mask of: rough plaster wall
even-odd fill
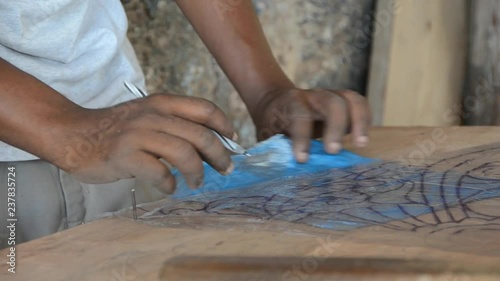
[[[299,87],[307,88],[322,87],[334,89],[349,88],[363,92],[365,87],[370,38],[366,35],[373,7],[373,0],[290,0],[284,1],[254,0],[255,7],[275,55],[286,72]],[[147,15],[144,3],[140,0],[134,0],[125,5],[129,19],[129,36],[134,46],[144,71],[149,92],[172,92],[205,98],[213,101],[227,113],[231,118],[243,145],[249,145],[255,142],[255,129],[243,103],[190,25],[174,2],[169,0],[160,0],[155,18],[151,20]]]

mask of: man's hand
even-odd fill
[[[64,146],[64,151],[56,162],[58,166],[68,171],[80,181],[91,183],[104,183],[126,178],[136,178],[149,182],[163,191],[170,193],[175,189],[175,180],[166,165],[160,162],[161,157],[170,164],[178,168],[191,188],[198,188],[202,183],[204,174],[202,160],[206,161],[217,170],[224,174],[230,173],[233,166],[228,152],[210,129],[215,130],[230,138],[234,135],[233,128],[223,112],[215,104],[203,99],[167,94],[156,94],[146,98],[133,101],[110,108],[84,111],[77,120],[68,127],[64,136],[57,136],[68,140]]]
[[[348,131],[352,132],[354,144],[361,147],[366,145],[368,141],[368,128],[371,122],[369,107],[364,97],[355,92],[347,90],[338,91],[320,90],[285,89],[271,92],[265,95],[251,113],[257,127],[257,136],[260,141],[278,133],[284,133],[292,138],[295,157],[298,162],[307,162],[309,154],[310,138],[323,137],[325,151],[332,154],[339,152],[342,147],[341,140]]]
[[[202,159],[222,173],[230,173],[233,167],[228,152],[211,130],[215,130],[227,137],[234,138],[233,128],[223,112],[215,105],[207,100],[168,94],[158,94],[121,104],[110,108],[94,109],[86,109],[72,102],[34,77],[22,71],[0,58],[0,130],[0,140],[31,153],[74,175],[79,180],[89,183],[106,183],[121,179],[134,177],[151,183],[166,192],[172,192],[175,188],[175,180],[164,163],[160,162],[161,158],[179,169],[191,187],[200,187],[203,179]]]
[[[277,133],[285,133],[292,137],[296,157],[299,162],[307,161],[310,141],[311,137],[324,137],[326,152],[335,153],[341,149],[341,137],[350,129],[353,134],[355,144],[362,146],[368,142],[367,129],[370,122],[370,116],[368,106],[364,98],[352,91],[307,90],[298,90],[285,74],[272,54],[250,0],[234,1],[230,0],[210,1],[200,1],[176,0],[200,36],[219,63],[239,93],[248,108],[257,127],[257,137],[261,140]]]

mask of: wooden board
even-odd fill
[[[5,263],[0,263],[0,279],[5,280],[246,280],[500,280],[500,197],[492,195],[488,199],[478,200],[413,217],[360,227],[345,231],[336,231],[277,220],[258,220],[237,216],[222,215],[170,216],[155,220],[132,220],[128,210],[104,219],[17,246],[17,274],[9,274]],[[372,143],[368,148],[353,150],[362,155],[381,158],[385,161],[402,160],[439,172],[486,178],[495,185],[491,190],[496,192],[500,187],[500,146],[498,139],[500,127],[481,127],[465,128],[453,127],[449,128],[377,128],[372,130]],[[142,206],[142,212],[153,210],[172,201],[166,200]],[[6,257],[7,251],[0,251],[0,257]]]
[[[500,1],[496,0],[482,0],[480,1],[471,1],[470,32],[471,36],[470,40],[468,66],[463,104],[465,111],[463,118],[466,125],[500,125]]]
[[[374,117],[374,124],[389,126],[414,126],[418,125],[439,126],[459,124],[459,109],[464,78],[467,44],[467,13],[466,0],[379,0],[377,6],[377,13],[369,74],[368,97]]]

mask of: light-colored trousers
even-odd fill
[[[135,188],[137,204],[156,201],[166,196],[152,187],[137,186],[135,179],[123,180],[106,184],[87,184],[77,181],[69,174],[42,160],[33,161],[13,162],[0,162],[0,249],[7,247],[7,242],[11,230],[7,228],[9,215],[8,210],[8,177],[15,179],[15,217],[17,218],[15,231],[16,245],[20,243],[35,239],[97,219],[105,213],[131,207],[132,203],[130,190]],[[10,167],[15,167],[15,177],[7,175]]]

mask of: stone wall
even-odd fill
[[[309,88],[320,87],[335,89],[348,88],[363,92],[365,88],[370,38],[366,36],[375,0],[288,0],[284,1],[254,0],[255,7],[276,57],[286,72],[299,87]],[[213,101],[226,112],[233,122],[243,145],[250,145],[255,142],[255,129],[244,105],[234,89],[174,2],[170,0],[159,0],[155,17],[151,19],[146,12],[146,4],[140,0],[133,0],[125,5],[129,19],[129,35],[145,74],[149,92],[172,92],[205,98]],[[196,1],[213,1],[211,0],[192,0]]]

